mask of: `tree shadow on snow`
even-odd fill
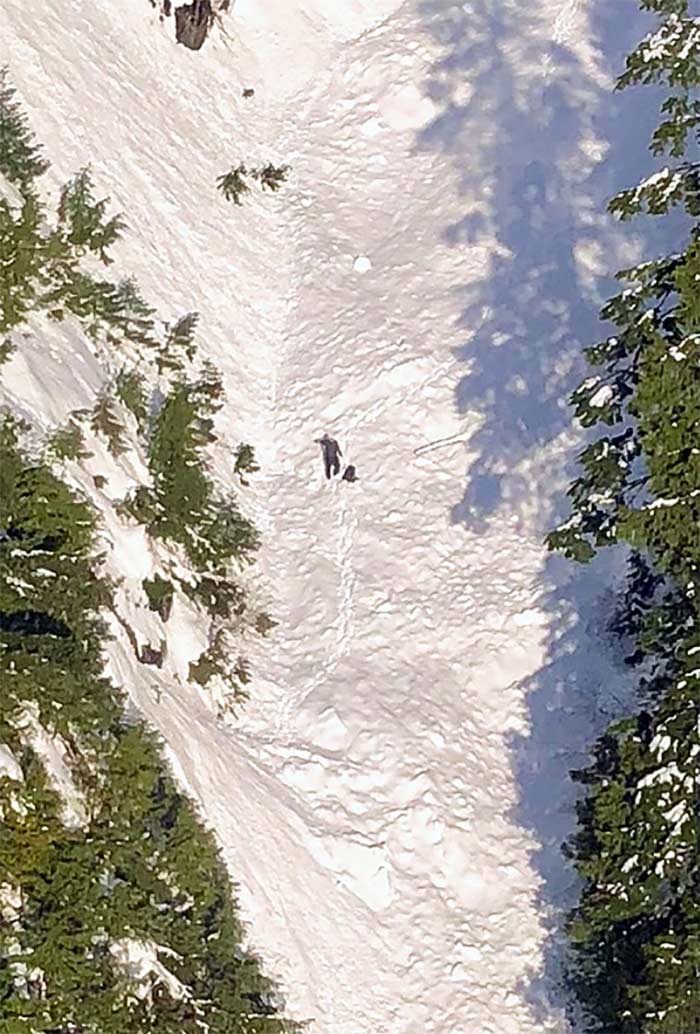
[[[652,23],[638,14],[637,0],[591,0],[589,6],[598,72],[583,67],[574,53],[557,43],[542,49],[543,30],[526,4],[503,0],[468,0],[464,4],[425,0],[418,4],[426,28],[442,49],[425,88],[442,113],[417,136],[416,149],[453,156],[465,202],[463,217],[443,230],[445,246],[462,249],[471,268],[483,256],[483,268],[457,289],[464,298],[459,326],[464,340],[457,353],[465,365],[454,398],[459,413],[479,413],[482,423],[469,440],[471,460],[463,493],[452,509],[452,519],[478,532],[501,509],[535,512],[543,535],[566,511],[566,501],[548,490],[544,499],[533,499],[533,486],[543,475],[527,476],[528,464],[573,424],[567,398],[585,370],[582,349],[605,335],[597,316],[602,302],[615,288],[610,273],[627,262],[616,242],[638,235],[640,226],[621,234],[603,213],[608,197],[643,176],[652,164],[647,148],[658,110],[648,89],[611,94],[612,77],[622,70],[625,56]],[[514,777],[520,795],[514,818],[533,838],[532,864],[540,883],[540,911],[549,934],[542,966],[523,990],[535,1021],[544,1022],[567,1003],[562,981],[563,916],[575,897],[575,877],[560,848],[573,829],[575,791],[568,771],[585,763],[592,740],[610,718],[610,696],[626,693],[627,678],[603,643],[613,556],[608,554],[586,569],[550,556],[543,572],[540,605],[550,617],[546,661],[527,682],[529,732],[511,740]],[[646,254],[662,247],[658,226],[642,226]],[[603,161],[586,160],[583,139],[607,146]],[[497,257],[480,243],[495,238],[499,245]]]

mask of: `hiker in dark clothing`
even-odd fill
[[[341,479],[348,482],[354,482],[358,480],[355,466],[351,464],[346,467]]]
[[[320,439],[316,439],[315,443],[320,444],[322,451],[326,478],[330,479],[332,475],[337,475],[340,470],[340,457],[342,453],[337,441],[324,434]]]

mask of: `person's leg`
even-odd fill
[[[324,450],[324,465],[326,478],[329,479],[331,478],[331,458],[329,454]]]
[[[333,458],[332,467],[332,471],[334,475],[338,474],[340,470],[340,463],[337,454]]]

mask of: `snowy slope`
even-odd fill
[[[199,54],[183,50],[144,0],[58,0],[49,7],[4,0],[0,51],[53,166],[46,179],[53,189],[89,161],[98,187],[127,215],[129,230],[115,252],[119,272],[136,274],[145,296],[167,317],[200,310],[202,348],[223,368],[230,400],[219,424],[226,442],[253,441],[263,470],[245,498],[264,535],[259,587],[281,625],[253,654],[253,699],[237,724],[221,725],[205,697],[181,680],[203,639],[190,614],[175,612],[169,627],[170,661],[163,673],[137,665],[117,624],[109,668],[167,739],[175,770],[214,827],[236,880],[254,944],[282,983],[294,1016],[314,1018],[316,1034],[531,1034],[567,1030],[556,988],[556,943],[550,943],[549,912],[570,900],[571,889],[558,847],[573,821],[566,772],[602,721],[596,686],[619,679],[596,639],[601,583],[548,564],[541,541],[575,445],[565,404],[580,344],[592,335],[602,273],[620,262],[615,228],[598,213],[634,155],[610,152],[610,75],[636,6],[619,0],[619,19],[598,0],[499,0],[354,0],[239,0]],[[10,399],[48,427],[93,398],[107,372],[69,328],[38,329],[5,370]],[[134,456],[118,464],[98,453],[81,483],[103,510],[113,570],[124,577],[123,612],[146,641],[157,619],[135,604],[137,585],[155,566],[138,531],[119,523],[110,504],[141,476]],[[213,187],[217,174],[248,157],[290,162],[294,174],[279,195],[252,198],[239,210],[227,205]],[[325,483],[314,437],[334,434],[361,477],[357,484]],[[110,481],[101,494],[88,477],[107,465]],[[221,479],[230,480],[230,453],[216,456]]]

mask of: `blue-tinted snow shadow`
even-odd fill
[[[652,166],[647,148],[658,110],[651,89],[614,93],[564,46],[552,45],[545,56],[537,51],[528,5],[504,0],[467,0],[465,4],[422,0],[419,7],[426,29],[442,48],[425,88],[442,111],[418,136],[415,149],[452,156],[465,200],[463,217],[443,230],[444,245],[478,256],[481,238],[500,242],[498,258],[486,248],[482,275],[455,286],[463,298],[460,326],[464,340],[457,353],[465,368],[456,389],[455,406],[460,413],[478,413],[483,420],[470,442],[471,461],[450,516],[478,533],[500,509],[535,511],[543,535],[566,511],[566,500],[549,489],[535,500],[526,464],[572,424],[567,398],[585,370],[582,349],[606,334],[597,317],[601,303],[615,288],[610,275],[620,264],[616,243],[622,236],[604,212],[608,197],[639,179]],[[545,662],[526,684],[529,731],[511,739],[512,766],[519,798],[513,817],[533,838],[532,865],[540,881],[540,913],[548,933],[542,965],[522,989],[535,1021],[545,1024],[559,1007],[575,1013],[563,979],[564,915],[575,899],[576,879],[560,848],[574,828],[575,789],[568,772],[586,762],[588,748],[629,689],[628,678],[605,637],[615,556],[608,554],[586,569],[553,556],[546,562],[540,604],[550,619]],[[601,67],[612,77],[622,69],[625,57],[652,22],[639,14],[636,0],[591,0],[588,6]],[[647,255],[663,248],[666,229],[648,220],[641,228]],[[574,161],[583,139],[596,138],[607,147],[603,161]],[[641,232],[636,225],[626,238]]]
[[[609,277],[583,276],[575,251],[594,255],[597,262],[611,269],[606,253],[615,232],[611,221],[603,218],[605,202],[617,189],[634,181],[650,163],[646,143],[654,121],[648,95],[641,104],[594,81],[568,48],[552,44],[545,55],[530,42],[532,31],[526,5],[500,0],[470,0],[462,5],[426,0],[419,7],[431,32],[445,48],[433,69],[426,90],[443,110],[415,141],[417,150],[437,150],[453,156],[465,201],[465,215],[443,230],[445,245],[477,254],[482,237],[499,241],[499,256],[485,258],[483,275],[455,288],[463,298],[460,326],[465,342],[456,352],[466,365],[455,394],[459,413],[479,413],[486,419],[469,443],[476,455],[467,472],[464,494],[454,507],[453,519],[477,528],[507,499],[510,506],[531,493],[528,479],[515,473],[517,465],[556,437],[572,422],[567,396],[583,370],[582,349],[602,336],[597,311],[613,285]],[[592,7],[600,10],[599,41],[607,70],[620,70],[623,55],[634,42],[636,0],[594,0]],[[593,133],[611,146],[606,160],[576,167],[581,139]],[[530,64],[534,70],[524,76],[518,68]]]

